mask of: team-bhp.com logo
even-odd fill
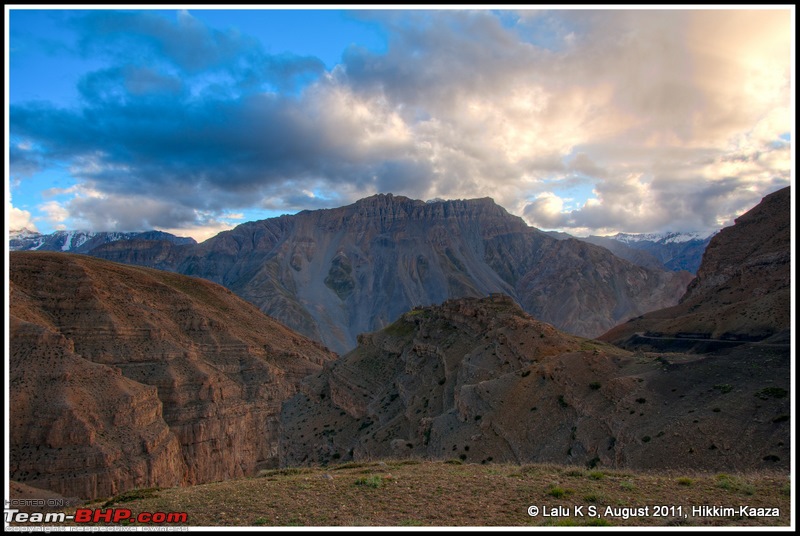
[[[118,508],[100,509],[80,508],[76,510],[74,514],[66,514],[62,512],[32,513],[21,512],[17,509],[5,508],[4,513],[5,523],[42,523],[63,524],[67,522],[78,523],[133,523],[164,524],[187,523],[189,515],[185,512],[142,512],[135,514],[130,509]]]

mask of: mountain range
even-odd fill
[[[76,253],[87,253],[101,244],[122,240],[161,240],[180,245],[189,244],[196,244],[195,239],[188,237],[180,237],[161,231],[129,232],[60,231],[48,234],[43,234],[23,228],[9,231],[9,251],[62,251]]]
[[[646,469],[693,469],[718,470],[789,467],[789,283],[790,277],[789,188],[770,195],[713,238],[694,281],[677,306],[643,315],[591,341],[567,334],[528,315],[507,295],[450,300],[438,306],[415,308],[381,331],[361,336],[357,348],[305,379],[299,393],[283,404],[282,454],[288,465],[392,457],[456,458],[470,462],[543,462]]]
[[[275,321],[228,289],[206,279],[63,252],[11,252],[9,265],[11,479],[23,486],[83,498],[107,497],[133,488],[185,485],[256,474],[261,468],[384,457],[454,458],[468,462],[550,462],[608,467],[714,470],[788,468],[791,455],[789,309],[790,253],[789,188],[770,195],[712,239],[696,277],[676,306],[640,315],[593,340],[568,333],[528,313],[521,297],[539,281],[549,281],[550,302],[560,303],[571,289],[580,307],[609,289],[625,288],[617,277],[663,277],[612,256],[607,250],[575,240],[558,240],[528,227],[488,200],[427,203],[381,195],[350,207],[254,222],[200,245],[182,245],[163,240],[117,240],[98,247],[129,259],[225,270],[247,282],[292,280],[276,277],[287,269],[341,299],[369,289],[364,280],[393,290],[381,296],[398,297],[405,288],[427,289],[434,283],[468,290],[495,280],[517,295],[480,288],[479,296],[447,297],[436,304],[416,304],[379,330],[358,335],[356,347],[341,357]],[[405,242],[416,239],[414,270],[410,272]],[[245,262],[242,251],[263,253]],[[621,291],[608,300],[625,300]],[[360,243],[378,248],[360,251]]]
[[[449,298],[485,296],[496,291],[510,295],[529,313],[568,332],[589,337],[597,336],[622,321],[677,302],[692,278],[690,273],[638,266],[612,254],[609,250],[574,239],[558,240],[530,226],[488,198],[427,202],[381,193],[341,208],[301,212],[295,215],[245,223],[198,244],[181,245],[166,241],[130,240],[105,243],[91,250],[89,254],[118,262],[137,264],[202,277],[223,285],[279,321],[341,354],[355,347],[357,335],[387,326],[412,307],[440,303]]]
[[[685,270],[695,275],[701,263],[703,254],[708,244],[715,233],[705,236],[698,233],[685,233],[668,232],[664,233],[630,234],[619,233],[610,237],[592,236],[580,239],[604,247],[620,257],[642,266],[654,268],[664,268],[677,271]]]

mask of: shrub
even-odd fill
[[[114,497],[106,501],[103,505],[103,507],[107,507],[119,503],[134,501],[135,500],[156,497],[160,488],[155,487],[153,488],[146,488],[130,490]]]
[[[785,398],[789,394],[787,390],[779,387],[767,387],[754,394],[763,400],[767,400],[769,398]]]
[[[368,477],[360,478],[355,481],[355,485],[368,487],[375,488],[379,488],[382,484],[382,479],[378,476],[374,475]]]
[[[552,485],[547,493],[555,498],[561,498],[568,495],[572,493],[572,490],[562,488],[558,486]]]

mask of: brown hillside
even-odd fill
[[[285,328],[227,290],[207,281],[151,269],[121,265],[90,257],[59,253],[12,252],[10,257],[11,375],[11,478],[25,484],[83,498],[109,495],[134,487],[190,484],[243,476],[277,464],[278,415],[282,401],[294,394],[299,380],[336,356],[320,346]]]
[[[465,298],[411,311],[382,331],[360,337],[360,346],[305,381],[300,393],[283,404],[282,459],[286,465],[406,457],[462,460],[466,462],[540,462],[643,469],[682,468],[717,470],[789,467],[788,351],[769,345],[700,358],[670,354],[634,354],[610,345],[565,334],[527,315],[508,297],[497,295],[482,299]]]

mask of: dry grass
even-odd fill
[[[129,508],[135,512],[187,512],[190,526],[551,526],[669,526],[682,525],[705,526],[790,526],[789,476],[777,473],[731,474],[723,475],[706,473],[674,474],[606,470],[590,472],[580,468],[553,465],[457,464],[430,462],[387,461],[350,463],[327,467],[266,471],[258,477],[189,487],[159,490],[156,495],[127,502],[116,502],[114,508]],[[780,508],[780,517],[695,517],[690,508],[702,505]],[[574,507],[594,505],[600,513],[599,517],[527,515],[531,505],[550,509],[559,505],[574,513]],[[623,518],[603,515],[608,507],[651,507],[651,516]],[[653,505],[682,506],[685,516],[652,516]],[[558,489],[570,492],[554,493]]]

